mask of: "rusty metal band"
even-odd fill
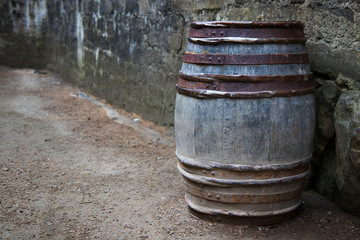
[[[193,198],[197,198],[197,197],[190,194],[186,194],[185,196],[185,200],[189,207],[195,210],[196,211],[206,214],[213,215],[227,215],[237,217],[256,217],[271,216],[283,214],[293,211],[300,206],[301,202],[301,199],[293,205],[287,208],[271,211],[243,211],[239,210],[235,211],[229,211],[227,210],[210,208],[202,205],[196,204]]]
[[[298,96],[308,94],[313,92],[314,88],[314,84],[312,81],[302,82],[277,82],[255,83],[229,82],[215,82],[211,83],[187,81],[183,79],[179,78],[177,85],[177,91],[181,94],[187,95],[198,98],[260,98],[279,97],[283,97]]]
[[[250,29],[246,28],[207,28],[197,29],[191,28],[189,36],[192,37],[198,38],[221,37],[233,37],[256,38],[303,38],[305,37],[304,33],[302,29],[292,28],[254,28]]]
[[[291,90],[281,90],[267,91],[245,92],[226,92],[210,90],[187,89],[182,87],[176,86],[177,92],[181,94],[201,99],[210,98],[224,98],[245,99],[262,98],[281,97],[285,97],[300,96],[310,94],[312,94],[314,91],[313,87],[305,89]]]
[[[313,77],[312,73],[307,74],[291,75],[280,75],[268,76],[246,75],[227,75],[205,74],[193,74],[191,75],[179,72],[179,77],[184,80],[198,82],[204,82],[211,83],[219,81],[234,82],[256,82],[260,83],[265,82],[283,82],[304,81],[311,81]]]
[[[310,88],[314,88],[314,81],[305,81],[299,82],[301,81],[291,82],[266,82],[262,83],[246,82],[215,82],[211,83],[201,82],[187,81],[179,77],[177,85],[182,88],[194,90],[213,90],[221,92],[230,92],[228,93],[237,92],[249,92],[274,91],[290,91],[295,92],[298,90],[306,89]]]
[[[226,27],[231,28],[295,28],[302,29],[305,27],[304,26],[301,22],[297,21],[275,21],[271,22],[251,21],[205,21],[201,22],[193,22],[191,25],[192,28],[200,29],[201,28],[222,28]]]
[[[217,54],[197,54],[185,52],[183,60],[186,63],[198,64],[215,65],[262,65],[285,64],[300,64],[309,63],[308,53],[286,54],[279,54],[257,55],[239,55]]]
[[[229,43],[250,44],[284,44],[301,43],[305,43],[307,39],[305,38],[252,38],[234,37],[212,38],[198,38],[188,37],[188,41],[194,43],[198,44],[211,45],[215,45],[225,43]]]
[[[175,154],[178,159],[182,164],[198,168],[201,168],[206,170],[221,169],[229,170],[234,171],[254,171],[279,170],[292,169],[303,166],[309,164],[312,158],[312,154],[308,158],[289,163],[273,164],[255,164],[251,165],[245,164],[234,164],[222,163],[210,161],[196,160],[185,156],[180,154],[176,149]]]
[[[309,168],[309,164],[308,164],[291,169],[272,170],[254,171],[235,171],[219,169],[206,170],[201,168],[185,165],[179,162],[180,167],[186,171],[193,174],[209,177],[223,179],[268,179],[273,178],[286,177],[300,174],[306,172]]]
[[[196,175],[188,172],[181,168],[181,167],[178,163],[178,169],[182,176],[186,178],[191,181],[201,184],[204,184],[212,186],[218,186],[222,187],[227,186],[238,186],[245,185],[249,186],[260,185],[267,185],[272,184],[289,183],[294,182],[305,178],[310,172],[310,170],[300,174],[286,177],[275,178],[271,179],[260,179],[262,180],[254,179],[247,179],[243,180],[237,179],[236,180],[232,179],[220,179],[209,177]]]
[[[302,188],[295,190],[282,193],[272,194],[261,194],[263,195],[255,194],[242,194],[224,193],[213,191],[205,190],[199,187],[192,186],[185,181],[185,190],[189,193],[195,196],[209,200],[218,202],[227,203],[249,204],[258,203],[272,203],[291,200],[296,198],[300,198],[302,190]]]

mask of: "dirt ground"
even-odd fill
[[[31,69],[10,69],[6,67],[0,67],[0,239],[277,239],[360,239],[360,218],[345,213],[313,191],[308,191],[303,194],[303,202],[299,214],[293,220],[273,226],[231,226],[203,221],[190,214],[184,199],[184,189],[176,165],[174,140],[171,132],[141,119],[137,116],[118,109],[119,115],[112,117],[107,115],[104,109],[105,104],[100,105],[79,96],[77,89],[67,84],[50,72],[35,72]]]

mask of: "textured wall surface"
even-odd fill
[[[334,111],[342,94],[355,94],[360,87],[360,3],[356,0],[227,0],[223,1],[211,0],[166,0],[31,0],[0,0],[0,63],[15,66],[42,67],[46,66],[57,72],[66,80],[72,82],[115,105],[140,114],[145,118],[167,126],[172,126],[173,122],[176,76],[181,66],[181,61],[186,45],[186,39],[191,21],[206,20],[299,20],[305,24],[305,32],[308,38],[307,46],[313,71],[316,77],[317,121],[312,184],[320,192],[330,199],[342,203],[346,188],[339,189],[340,182],[336,178],[344,165],[339,163],[340,151],[344,151],[338,140],[334,120]],[[350,109],[355,104],[349,104]],[[336,120],[341,123],[341,119]]]
[[[342,94],[335,109],[335,126],[337,138],[337,152],[336,183],[341,200],[341,204],[343,208],[360,216],[360,173],[360,125],[360,91],[351,90]]]

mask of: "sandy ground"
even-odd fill
[[[77,90],[49,72],[36,73],[31,69],[11,69],[0,66],[0,239],[278,239],[360,239],[360,218],[345,213],[312,191],[304,192],[300,213],[293,220],[273,226],[231,226],[203,221],[190,214],[183,197],[184,193],[180,176],[176,167],[174,140],[167,130],[140,119],[137,123],[132,120],[138,116],[119,110],[119,116],[109,118],[103,108],[86,99],[79,97]]]

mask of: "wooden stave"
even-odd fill
[[[311,75],[309,64],[305,63],[306,64],[278,64],[273,66],[263,65],[259,65],[255,66],[251,65],[239,66],[199,66],[199,64],[184,63],[180,72],[186,75],[214,75],[218,76],[222,74],[228,76],[241,76],[241,75],[253,77],[270,76],[281,76],[281,78],[287,78],[287,81],[297,81],[302,77],[297,77],[300,76]],[[214,200],[192,194],[188,191],[186,198],[189,206],[195,210],[206,214],[221,215],[232,215],[245,217],[270,216],[289,213],[295,210],[299,205],[301,197],[301,191],[299,191],[295,194],[291,204],[285,203],[276,210],[274,211],[259,210],[251,213],[241,210],[241,206],[239,204],[240,211],[236,212],[227,211],[216,211],[214,203]],[[235,53],[240,54],[249,53],[249,49],[260,42],[278,49],[283,49],[282,53],[303,53],[305,48],[304,39],[300,39],[295,41],[283,39],[273,41],[270,39],[263,39],[260,41],[256,41],[246,40],[242,42],[242,49]],[[208,44],[214,44],[210,42],[199,42],[189,41],[189,47],[188,52],[200,54],[209,50],[209,46],[213,47],[213,54],[223,54],[224,52],[214,50],[215,49],[225,49],[227,45],[235,45],[234,42],[225,41],[219,40],[219,45],[206,45]],[[294,95],[289,95],[285,97],[276,95],[269,96],[255,95],[253,97],[255,101],[265,97],[272,98],[268,100],[274,100],[286,98],[290,102]],[[308,132],[313,134],[315,117],[314,108],[311,108],[308,113],[310,120]],[[311,96],[312,90],[298,94],[300,98],[311,98],[308,104],[313,106],[314,100],[312,94]],[[192,97],[197,97],[193,94],[192,89],[187,89],[188,91],[179,91],[179,87],[178,89],[177,100],[179,95],[185,94]],[[197,99],[196,101],[202,102],[207,101],[223,101],[223,99],[211,99],[212,95],[209,99]],[[306,153],[311,155],[311,151],[312,147],[310,141],[306,141],[307,149]],[[224,100],[231,104],[232,101],[244,101],[244,99],[231,98]],[[298,49],[293,49],[293,51],[284,51],[290,45],[296,45]],[[298,23],[288,25],[280,23],[284,28],[293,27]],[[270,163],[265,162],[258,162],[254,164],[266,166]],[[231,27],[237,27],[246,25],[230,23]],[[195,150],[187,156],[198,157]],[[291,161],[304,159],[305,156],[298,156]],[[219,156],[212,156],[214,162],[219,161]],[[246,26],[254,29],[254,22]],[[304,174],[299,180],[304,181],[306,174]],[[219,209],[223,209],[230,206],[225,204]],[[193,139],[189,141],[191,146],[195,144]],[[286,164],[289,163],[281,159],[280,163]],[[272,27],[276,26],[272,24],[267,24],[267,27]],[[226,186],[220,184],[219,188],[226,188]],[[195,127],[196,123],[192,123],[188,125]],[[211,206],[205,206],[208,200]],[[189,171],[185,166],[182,171]],[[187,115],[193,115],[194,117],[195,112],[192,112]],[[187,181],[193,181],[189,179],[183,174]],[[218,98],[225,98],[219,94]],[[225,27],[220,25],[212,27]],[[196,26],[199,28],[204,28],[204,26]],[[193,46],[198,46],[197,51]],[[293,190],[289,189],[286,191],[290,192]],[[186,105],[189,103],[185,102],[183,103]],[[209,137],[204,137],[205,139],[209,139]],[[287,71],[283,71],[283,69],[287,69]],[[236,96],[236,94],[232,94],[232,96]],[[251,165],[255,163],[247,163]],[[236,43],[241,43],[241,38],[240,41]],[[204,203],[199,205],[199,202]],[[266,206],[266,207],[273,208],[270,206]],[[299,24],[297,27],[301,28]],[[175,105],[178,106],[179,102]]]

